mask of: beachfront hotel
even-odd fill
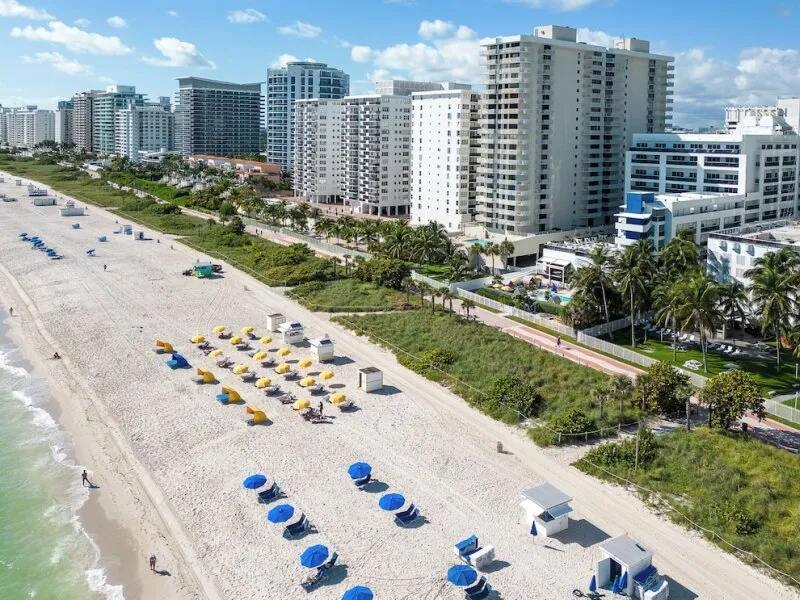
[[[53,111],[40,109],[36,106],[32,105],[27,107],[4,109],[0,110],[0,120],[4,121],[0,129],[0,144],[6,144],[16,147],[32,148],[37,144],[47,141],[55,141],[55,116]]]
[[[295,195],[306,198],[309,202],[326,203],[338,203],[342,196],[342,176],[344,160],[342,154],[342,126],[344,118],[342,100],[309,99],[296,101],[295,106],[294,163],[293,186]]]
[[[120,156],[124,156],[134,162],[139,162],[143,156],[151,152],[174,150],[174,115],[171,110],[170,97],[162,97],[158,103],[147,103],[143,106],[131,105],[116,112],[115,119],[115,153]]]
[[[102,154],[108,155],[116,153],[116,113],[121,110],[130,106],[143,106],[145,101],[143,95],[136,92],[135,86],[123,85],[111,85],[103,92],[92,94],[91,101],[92,106],[91,119],[92,141],[92,151]]]
[[[477,223],[494,232],[535,233],[557,229],[566,230],[578,227],[609,228],[623,198],[625,152],[636,132],[662,132],[670,120],[673,77],[672,57],[650,53],[650,42],[633,38],[618,39],[611,48],[577,42],[576,28],[546,26],[534,28],[533,35],[516,35],[483,40],[481,54],[486,92],[481,113],[481,153],[477,176]]]
[[[176,150],[183,156],[196,154],[227,155],[259,152],[259,135],[263,113],[263,99],[260,82],[239,84],[194,77],[182,77],[177,79],[179,87],[176,94],[175,123]]]
[[[304,99],[341,99],[350,93],[350,77],[342,70],[330,67],[324,63],[298,61],[289,63],[284,67],[269,69],[267,73],[266,99],[267,154],[269,162],[279,163],[284,171],[290,171],[294,169],[295,105],[296,101]]]
[[[411,206],[411,224],[419,226],[432,221],[439,223],[448,231],[462,231],[465,225],[474,221],[476,198],[475,178],[480,148],[479,124],[480,94],[467,90],[454,89],[450,90],[418,92],[412,94],[412,145],[410,202]]]

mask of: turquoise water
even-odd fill
[[[481,246],[488,246],[491,242],[491,240],[483,239],[468,239],[470,240],[465,240],[465,244],[468,245],[477,244]]]
[[[79,600],[99,598],[119,599],[123,597],[121,587],[106,585],[104,571],[98,567],[99,551],[80,525],[76,512],[88,497],[88,490],[82,488],[80,482],[81,468],[70,459],[70,440],[45,409],[49,401],[46,383],[29,373],[21,356],[10,344],[0,337],[0,508],[0,598],[11,600],[30,598],[53,600]]]
[[[572,297],[562,294],[555,294],[551,293],[550,296],[551,301],[553,297],[556,296],[560,299],[562,304],[570,303]],[[541,300],[545,300],[545,292],[540,290],[536,292],[537,298]]]

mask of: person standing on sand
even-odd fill
[[[90,481],[89,480],[87,471],[84,469],[82,473],[82,487],[83,485],[85,487],[88,483],[89,487],[93,487]]]
[[[323,416],[323,403],[324,402],[320,401],[319,406],[319,417],[322,418]]]
[[[9,313],[10,317],[13,317],[13,307],[10,307],[9,309]]]
[[[104,271],[104,273],[107,269],[107,265],[105,264],[103,265]]]
[[[561,346],[561,338],[559,335],[557,338],[556,344],[557,348],[560,348]]]
[[[155,554],[151,554],[149,558],[149,565],[151,569],[152,572],[156,572],[156,569],[157,559]]]

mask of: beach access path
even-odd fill
[[[305,574],[296,561],[301,550],[314,542],[330,545],[347,568],[313,595],[323,600],[340,598],[345,588],[368,584],[380,598],[453,599],[464,596],[444,582],[444,572],[455,562],[451,544],[473,533],[496,547],[498,563],[487,578],[506,600],[542,600],[569,597],[573,588],[585,589],[599,555],[597,542],[626,532],[655,553],[655,563],[671,580],[671,598],[748,599],[763,597],[798,598],[798,593],[653,512],[627,490],[598,481],[569,466],[565,449],[538,449],[519,429],[496,422],[468,406],[461,398],[400,366],[393,355],[329,321],[328,316],[311,312],[249,276],[229,268],[221,279],[203,280],[179,275],[186,266],[206,257],[180,244],[163,244],[170,236],[146,231],[146,237],[162,237],[162,244],[113,235],[115,215],[92,207],[87,218],[60,218],[52,207],[34,207],[20,195],[21,202],[1,205],[0,261],[4,277],[20,293],[46,342],[63,356],[64,373],[84,395],[64,397],[64,410],[90,414],[99,434],[112,428],[130,468],[127,476],[146,491],[133,494],[146,515],[154,511],[160,516],[158,543],[175,558],[177,573],[202,596],[232,598],[306,598],[297,585]],[[218,372],[213,363],[186,342],[192,334],[209,332],[218,322],[236,328],[251,324],[261,333],[266,313],[280,312],[305,324],[308,337],[329,333],[336,343],[335,379],[361,409],[351,414],[336,414],[328,425],[311,425],[287,408],[243,385],[231,372]],[[521,522],[517,505],[521,490],[546,480],[573,497],[574,514],[568,533],[546,543],[531,539]],[[239,388],[247,401],[263,407],[274,423],[266,428],[246,427],[243,407],[219,405],[212,397],[217,390],[189,383],[190,372],[168,370],[151,348],[156,337],[173,341],[194,365],[212,369],[223,383]],[[299,542],[283,540],[278,527],[265,522],[265,511],[241,485],[243,476],[264,471],[287,491],[287,500],[308,515],[318,532]],[[428,521],[416,528],[400,529],[376,506],[379,493],[357,492],[346,477],[347,465],[360,459],[371,463],[383,489],[400,492],[419,506]],[[382,393],[366,395],[355,388],[357,369],[371,365],[383,370],[386,387]],[[17,231],[35,232],[66,255],[63,261],[51,261],[16,239]],[[290,359],[310,357],[307,347],[297,347]],[[97,247],[97,258],[85,257],[87,247]],[[99,233],[110,237],[104,245],[94,241]],[[20,194],[22,190],[0,186],[3,192]],[[495,452],[499,440],[509,454]],[[247,359],[225,348],[239,362]]]

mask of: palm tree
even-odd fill
[[[653,271],[652,266],[652,254],[649,240],[644,240],[645,243],[626,247],[616,258],[613,274],[620,293],[626,296],[630,310],[631,330],[631,344],[635,349],[635,319],[636,315],[646,303],[647,293],[647,287]]]
[[[431,286],[423,282],[416,282],[416,288],[420,295],[420,302],[421,308],[424,308],[425,295],[427,294],[429,290],[432,290]]]
[[[492,273],[495,274],[495,257],[499,255],[499,246],[493,242],[491,242],[483,248],[483,253],[491,258],[492,264]]]
[[[474,260],[474,268],[477,270],[480,266],[480,256],[484,251],[484,247],[480,244],[474,243],[468,248],[468,253],[471,259]]]
[[[465,310],[467,314],[467,319],[469,319],[470,314],[470,310],[475,308],[475,304],[472,300],[468,299],[463,299],[462,302],[462,306]]]
[[[507,267],[507,260],[515,251],[515,247],[513,243],[506,239],[498,245],[498,255],[500,256],[504,268]]]
[[[404,289],[406,293],[406,304],[410,304],[410,296],[411,292],[414,287],[414,280],[410,277],[407,276],[402,279],[401,283],[402,289]]]
[[[337,275],[337,265],[341,263],[341,259],[335,256],[334,256],[329,259],[330,262],[333,266],[333,274],[335,278]]]
[[[421,267],[423,263],[429,264],[437,258],[440,248],[440,239],[435,232],[426,226],[419,229],[414,241],[413,255]]]
[[[798,259],[788,249],[784,248],[778,252],[766,254],[755,261],[754,267],[746,272],[745,276],[751,280],[750,295],[755,313],[760,315],[759,319],[762,331],[765,335],[770,329],[775,333],[777,369],[780,370],[781,337],[789,331],[792,317],[797,307],[796,294],[798,279],[796,267]],[[784,250],[792,254],[787,255]]]
[[[309,209],[307,215],[309,219],[313,220],[315,224],[321,219],[324,218],[324,212],[319,207],[315,206]]]
[[[445,301],[449,302],[449,313],[452,314],[452,303],[455,296],[449,289],[444,289],[441,294],[442,300],[442,308],[445,309]]]
[[[681,280],[679,287],[682,302],[678,312],[682,321],[684,329],[698,330],[700,337],[700,342],[703,359],[704,372],[707,373],[707,339],[709,334],[713,335],[716,330],[720,315],[718,297],[719,290],[717,284],[705,274],[695,274]]]
[[[433,287],[431,291],[431,311],[433,315],[435,313],[436,303],[436,298],[442,296],[442,289],[437,287]]]
[[[679,313],[683,302],[681,294],[680,286],[671,282],[666,282],[656,287],[653,293],[653,303],[655,310],[655,319],[657,324],[663,327],[672,329],[673,333],[672,347],[673,351],[673,362],[677,362],[677,336]]]
[[[584,286],[590,283],[596,283],[600,288],[602,299],[602,305],[606,322],[610,322],[610,316],[606,290],[611,284],[608,273],[611,262],[609,251],[605,245],[598,244],[591,249],[588,257],[590,261],[589,265],[578,270],[579,274],[583,270],[583,277],[580,278]]]
[[[402,259],[407,256],[413,233],[410,227],[397,226],[390,229],[385,235],[382,251],[387,257],[397,259]]]
[[[459,262],[450,262],[450,263],[446,272],[446,277],[450,283],[457,282],[463,280],[466,275],[467,270],[464,264]]]
[[[665,246],[661,253],[660,260],[662,269],[673,279],[681,275],[690,272],[697,272],[701,270],[701,265],[697,246],[694,241],[694,235],[692,230],[683,230]]]
[[[747,294],[743,285],[735,279],[731,279],[720,285],[718,291],[719,307],[722,318],[722,335],[723,339],[727,339],[727,324],[731,320],[734,330],[738,321],[744,323],[745,317],[745,312],[744,308],[747,304],[748,300]],[[734,347],[735,345],[735,332],[734,334]]]
[[[345,270],[346,274],[349,274],[349,260],[353,257],[349,254],[343,254]]]

